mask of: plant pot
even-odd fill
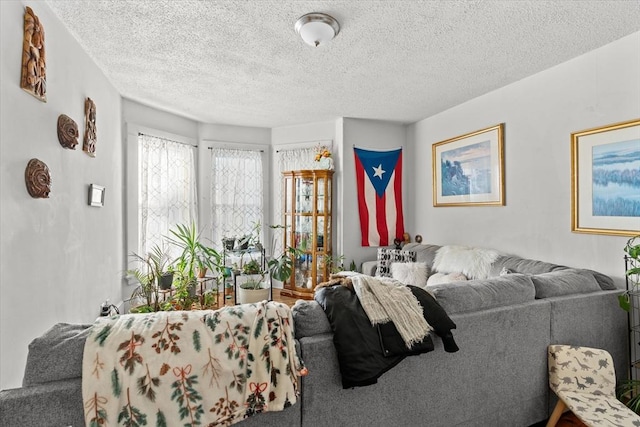
[[[225,249],[226,250],[231,251],[234,249],[235,243],[235,238],[225,238],[223,239],[222,240],[223,245]]]
[[[269,300],[269,288],[247,289],[243,288],[242,286],[238,286],[237,289],[238,294],[237,297],[237,302],[240,304],[256,303],[265,300]]]
[[[172,273],[164,273],[160,278],[159,283],[160,289],[163,290],[168,290],[171,288],[173,280],[174,274]]]

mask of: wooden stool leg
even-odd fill
[[[559,399],[546,425],[546,427],[554,427],[562,415],[566,408],[566,404],[560,399]]]

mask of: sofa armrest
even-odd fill
[[[363,274],[371,276],[375,276],[375,275],[377,268],[377,261],[366,261],[362,263],[361,270]]]
[[[82,396],[82,378],[77,378],[51,382],[44,384],[0,391],[0,425],[7,427],[30,426],[54,427],[67,426],[85,426]]]

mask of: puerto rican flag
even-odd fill
[[[354,147],[355,166],[362,241],[362,246],[389,246],[395,238],[403,239],[404,228],[402,202],[402,148],[390,151],[375,151],[362,149]]]

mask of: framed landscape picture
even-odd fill
[[[503,145],[504,123],[460,136],[437,143],[432,146],[433,194],[433,205],[437,207],[444,206],[501,206],[505,205],[504,192],[504,149]]]
[[[571,134],[572,188],[572,228],[574,232],[631,236],[640,234],[640,119],[582,131]]]

